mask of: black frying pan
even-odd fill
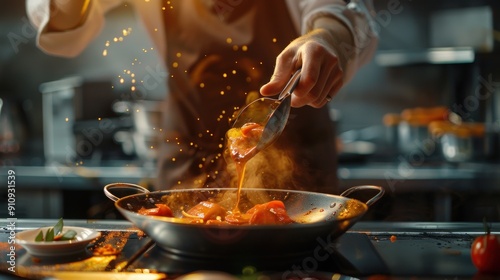
[[[376,186],[359,186],[348,189],[339,196],[327,194],[302,191],[271,189],[243,189],[240,210],[245,211],[254,205],[272,200],[282,200],[290,217],[298,223],[282,225],[213,225],[181,223],[179,218],[172,218],[141,215],[136,212],[142,207],[149,208],[156,207],[154,203],[165,203],[173,210],[175,217],[182,217],[181,211],[189,209],[203,200],[213,200],[232,210],[237,189],[192,189],[159,191],[151,192],[137,185],[125,183],[114,183],[105,186],[104,191],[107,197],[114,201],[116,207],[123,216],[148,235],[164,250],[189,257],[230,259],[241,258],[255,258],[296,257],[310,254],[330,244],[338,237],[344,233],[366,213],[368,206],[376,202],[384,193],[383,188]],[[365,203],[344,196],[359,190],[374,190],[378,192]],[[112,194],[125,189],[133,189],[144,193],[130,195],[120,198]]]

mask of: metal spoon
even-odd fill
[[[248,123],[257,123],[265,127],[261,137],[256,147],[257,152],[258,151],[262,150],[274,142],[281,134],[287,123],[290,112],[291,102],[291,95],[298,84],[301,70],[299,69],[294,73],[285,87],[279,95],[278,99],[263,97],[252,102],[242,109],[238,115],[232,127],[235,128],[239,128]]]

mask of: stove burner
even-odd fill
[[[306,277],[318,271],[326,271],[330,272],[356,274],[357,269],[332,246],[313,251],[309,255],[273,257],[266,258],[261,256],[255,257],[249,256],[242,258],[236,258],[229,256],[223,258],[219,257],[215,258],[199,258],[173,253],[155,245],[127,269],[131,270],[138,268],[147,268],[155,271],[167,273],[170,275],[180,275],[202,270],[220,271],[236,275],[244,275],[258,273],[273,274],[280,273],[284,275],[299,277]]]

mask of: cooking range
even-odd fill
[[[220,257],[214,258],[184,256],[155,245],[153,241],[127,221],[67,221],[68,224],[93,228],[101,231],[101,237],[89,246],[86,252],[65,258],[39,259],[28,255],[23,248],[16,248],[16,273],[25,277],[40,278],[44,275],[64,275],[63,272],[73,272],[83,276],[87,273],[108,273],[117,279],[131,274],[157,276],[161,278],[172,279],[181,278],[193,272],[217,271],[233,275],[238,279],[331,279],[370,278],[376,275],[385,275],[395,278],[430,279],[469,279],[477,273],[470,259],[470,248],[473,238],[482,232],[482,225],[478,223],[410,223],[360,222],[336,240],[326,240],[318,239],[318,244],[309,255],[276,257],[280,254],[270,254],[274,257],[244,258]],[[30,228],[35,228],[54,222],[39,220],[18,221],[18,231]],[[96,248],[107,247],[119,249],[119,254],[95,255]],[[6,245],[10,232],[4,228],[0,232],[0,243]],[[6,254],[1,254],[2,263],[0,267],[5,270]]]

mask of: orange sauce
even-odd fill
[[[284,203],[282,201],[274,200],[261,204],[257,204],[243,214],[239,208],[241,193],[243,187],[246,164],[259,152],[257,146],[263,132],[264,126],[254,123],[248,123],[239,128],[231,128],[226,134],[227,143],[225,153],[230,156],[225,159],[235,162],[238,179],[238,188],[236,201],[232,211],[228,211],[224,208],[216,203],[208,201],[202,201],[186,211],[182,211],[183,217],[178,219],[179,222],[209,224],[225,224],[240,225],[247,224],[251,225],[274,224],[287,224],[295,222],[287,215]],[[173,217],[172,211],[165,205],[159,205],[155,208],[149,209],[141,209],[138,213],[146,215]]]
[[[240,128],[232,128],[226,133],[227,147],[230,157],[235,162],[238,176],[238,186],[237,199],[233,211],[233,215],[242,216],[238,207],[244,180],[244,175],[247,162],[258,153],[257,145],[263,132],[264,127],[262,125],[255,123],[246,123]]]

